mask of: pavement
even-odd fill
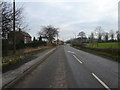
[[[50,55],[53,51],[55,51],[56,48],[51,48],[53,49],[48,49],[33,56],[34,58],[31,57],[32,60],[29,60],[29,62],[25,62],[24,64],[20,64],[22,65],[16,68],[10,69],[10,70],[3,73],[2,76],[2,81],[1,79],[2,83],[2,87],[7,87],[5,88],[10,87],[11,87],[11,85],[15,83],[27,73],[27,72],[32,71],[33,68],[37,67],[38,64],[39,66],[40,62],[41,64],[43,60],[44,62],[44,59]]]
[[[61,46],[60,46],[50,55],[45,59],[43,63],[42,63],[36,68],[23,77],[22,78],[19,82],[15,83],[13,87],[12,85],[12,88],[99,88],[107,90],[111,90],[115,88],[118,88],[118,79],[120,78],[118,75],[118,63],[116,62],[102,57],[92,54],[79,50],[78,50],[67,45],[63,45]],[[22,70],[22,66],[21,68],[17,71],[21,71]],[[4,75],[4,79],[5,81],[5,77]],[[13,74],[14,76],[14,73]],[[12,79],[12,76],[11,77]]]

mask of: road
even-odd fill
[[[113,88],[118,88],[118,63],[111,60],[106,59],[99,56],[95,55],[79,50],[78,50],[67,45],[63,45],[58,47],[57,48],[53,54],[51,55],[41,64],[34,70],[27,75],[15,85],[14,88],[103,88],[109,90]]]

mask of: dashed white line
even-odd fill
[[[73,55],[76,60],[80,63],[82,64],[82,62],[74,55]]]
[[[104,87],[108,90],[112,90],[101,80],[93,73],[92,74]]]
[[[67,52],[74,54],[75,54],[75,52],[69,51]]]

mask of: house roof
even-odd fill
[[[30,34],[26,33],[28,32],[20,31],[16,31],[16,34],[20,34],[27,37],[31,37]],[[11,35],[13,34],[13,31],[12,31],[8,34]]]
[[[26,32],[21,31],[21,32],[24,36],[31,37],[31,36]]]

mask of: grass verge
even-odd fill
[[[119,55],[115,55],[108,53],[100,51],[93,50],[89,49],[76,46],[73,46],[74,48],[87,52],[94,54],[99,55],[106,58],[120,62],[120,56]]]
[[[85,45],[89,47],[96,48],[119,48],[119,45],[120,43],[116,42],[107,42],[105,43],[98,43],[98,45],[97,47],[97,43],[86,43]]]
[[[44,47],[42,48],[38,48],[31,50],[27,50],[27,51],[22,53],[21,55],[21,53],[19,54],[7,56],[2,58],[2,65],[1,65],[3,68],[9,65],[12,65],[17,63],[20,62],[20,61],[25,59],[31,56],[41,52],[48,49],[49,49],[53,47]]]

